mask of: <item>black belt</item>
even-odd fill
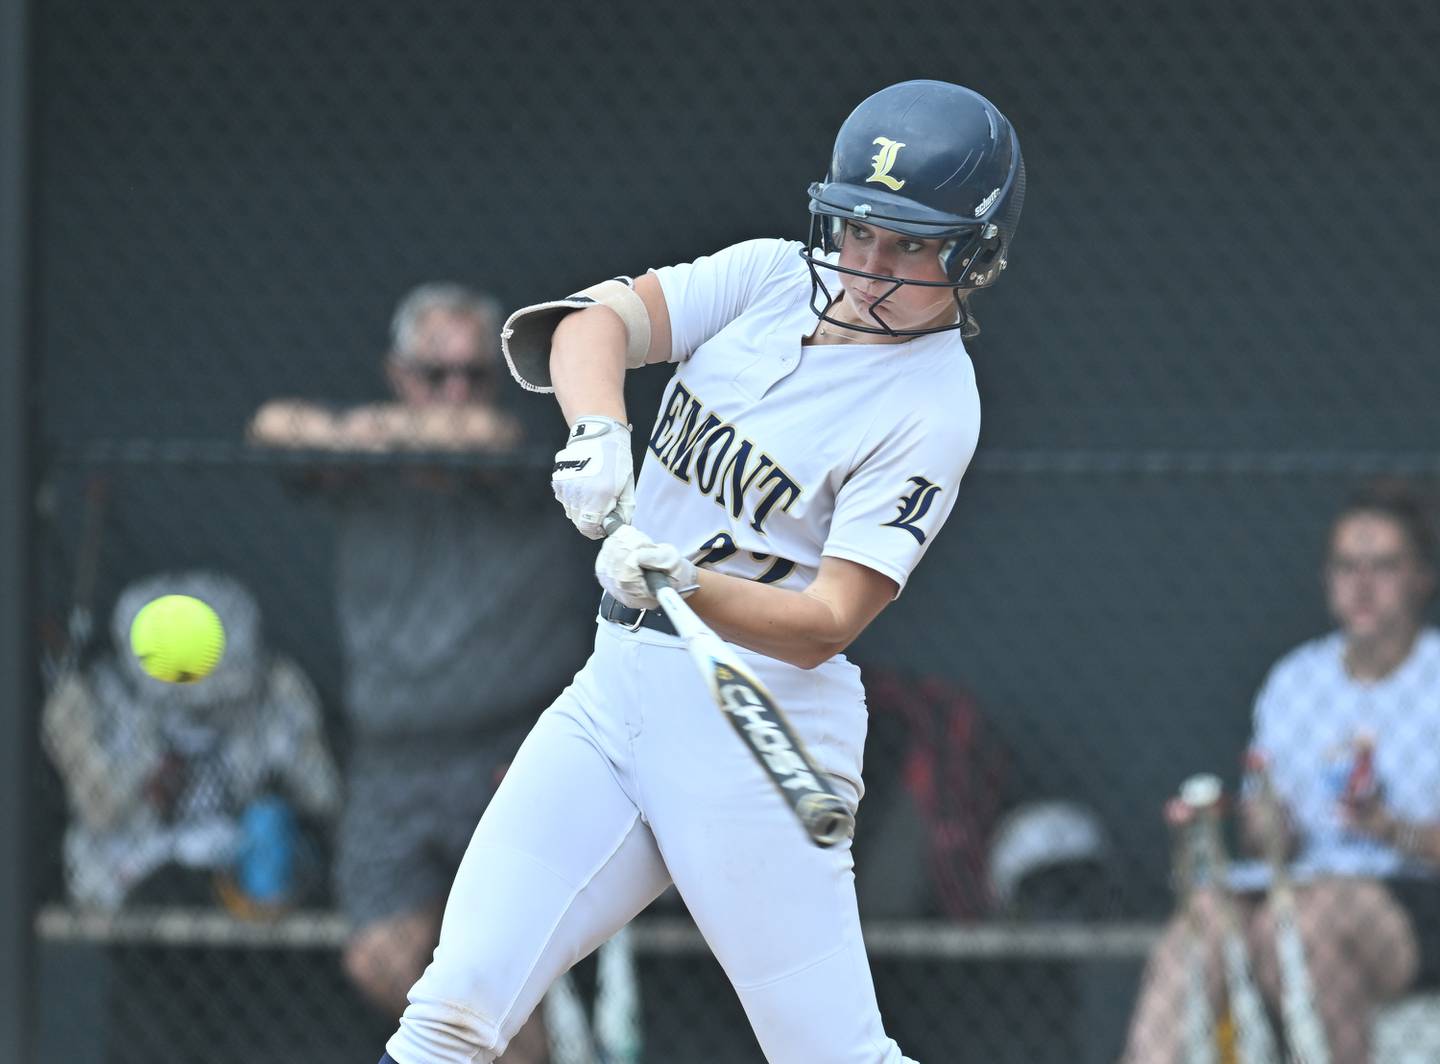
[[[671,635],[677,635],[675,628],[661,610],[648,610],[636,609],[626,606],[608,592],[604,592],[600,601],[599,616],[603,619],[633,631],[643,627]]]

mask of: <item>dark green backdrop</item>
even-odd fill
[[[248,413],[276,393],[355,399],[380,394],[376,365],[394,298],[417,281],[450,276],[492,288],[511,306],[762,234],[802,235],[807,182],[822,175],[833,130],[858,98],[912,75],[961,80],[994,98],[1020,129],[1032,182],[1005,283],[977,301],[985,331],[973,348],[986,406],[980,456],[953,520],[902,600],[863,641],[855,656],[941,671],[974,685],[1015,751],[1021,792],[1077,794],[1103,808],[1142,884],[1143,905],[1163,906],[1159,797],[1194,767],[1232,768],[1254,687],[1275,655],[1324,626],[1316,575],[1326,514],[1360,472],[1434,469],[1430,412],[1440,381],[1425,318],[1436,269],[1440,12],[1429,3],[1394,3],[1366,11],[1348,2],[881,4],[792,5],[746,0],[678,5],[212,2],[208,0],[50,0],[36,15],[35,281],[43,439],[62,527],[41,546],[65,546],[82,475],[100,452],[120,459],[103,587],[175,563],[221,563],[256,583],[279,634],[331,688],[327,527],[235,448]],[[515,391],[546,452],[560,423],[547,402]],[[634,419],[643,426],[661,378],[636,382]],[[63,590],[63,549],[43,570]]]
[[[1025,213],[1004,283],[976,301],[985,332],[972,347],[986,407],[980,452],[952,521],[901,600],[856,646],[857,659],[943,674],[975,688],[1009,752],[1009,797],[1072,795],[1096,806],[1116,839],[1125,915],[1155,916],[1169,905],[1159,804],[1184,774],[1211,768],[1233,777],[1253,690],[1276,655],[1326,627],[1317,577],[1326,518],[1345,492],[1371,474],[1406,473],[1431,492],[1440,473],[1431,415],[1440,381],[1428,320],[1440,252],[1440,8],[1420,1],[1362,5],[1340,0],[794,4],[765,0],[655,4],[217,0],[45,0],[32,12],[29,302],[2,331],[5,345],[32,321],[37,417],[33,621],[64,622],[85,485],[100,475],[112,485],[96,600],[103,616],[123,583],[157,569],[204,563],[233,570],[258,590],[276,641],[303,660],[333,705],[338,686],[327,522],[282,491],[276,472],[239,444],[248,414],[276,394],[359,401],[383,393],[376,367],[394,300],[416,282],[447,277],[491,288],[510,307],[761,235],[803,236],[806,183],[823,175],[832,133],[854,102],[883,85],[919,75],[963,82],[992,97],[1018,126],[1031,175]],[[1048,1023],[1012,1022],[972,1001],[976,1059],[1050,1059],[1011,1036],[1030,1027],[1057,1059],[1079,1059]],[[57,889],[58,791],[38,758],[34,878],[47,895]],[[525,474],[541,477],[561,423],[548,402],[512,394],[535,435]],[[633,381],[633,418],[643,432],[664,377],[657,369]],[[1106,1059],[1129,1002],[1118,992],[1086,1059]],[[926,980],[946,1017],[974,984]],[[913,1003],[912,984],[884,976],[882,998]],[[1027,1017],[1033,985],[1020,978],[1003,991]],[[1039,995],[1056,1016],[1068,1015],[1065,994]],[[137,996],[146,1017],[167,988]],[[338,1022],[368,1052],[376,1038]]]

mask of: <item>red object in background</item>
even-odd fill
[[[1246,749],[1242,758],[1243,770],[1247,776],[1253,776],[1269,769],[1267,756],[1259,749],[1253,746]]]
[[[1378,783],[1375,772],[1374,761],[1374,740],[1368,737],[1360,737],[1355,740],[1355,755],[1344,793],[1344,800],[1348,803],[1364,802],[1374,798],[1378,790]]]
[[[1166,801],[1163,807],[1163,816],[1168,826],[1172,828],[1179,828],[1188,824],[1194,814],[1179,796],[1173,796]]]
[[[989,839],[998,820],[1003,791],[1004,751],[978,702],[968,689],[940,676],[916,677],[898,670],[867,668],[864,674],[871,715],[895,714],[904,724],[905,743],[900,778],[925,822],[930,882],[940,914],[952,920],[973,920],[985,915],[990,904],[987,869]]]
[[[173,817],[176,804],[188,781],[189,770],[184,758],[172,751],[166,751],[159,763],[144,783],[143,792],[146,798],[157,811],[164,822],[170,823]]]

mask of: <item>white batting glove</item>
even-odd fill
[[[605,540],[596,561],[595,570],[598,581],[606,591],[625,605],[637,609],[655,609],[660,604],[646,583],[644,570],[663,572],[668,585],[684,596],[698,589],[698,570],[695,564],[681,555],[676,547],[670,544],[658,544],[633,526],[626,525],[618,529]]]
[[[616,511],[627,523],[634,512],[634,472],[629,428],[613,418],[596,415],[579,417],[572,426],[566,446],[556,454],[552,474],[552,487],[567,516],[586,537],[593,539],[604,538],[604,517]]]

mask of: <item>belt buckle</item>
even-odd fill
[[[644,609],[638,610],[635,620],[631,623],[621,621],[612,614],[617,612],[631,609],[610,594],[608,605],[604,605],[602,615],[605,620],[633,633],[641,627],[648,610]]]

